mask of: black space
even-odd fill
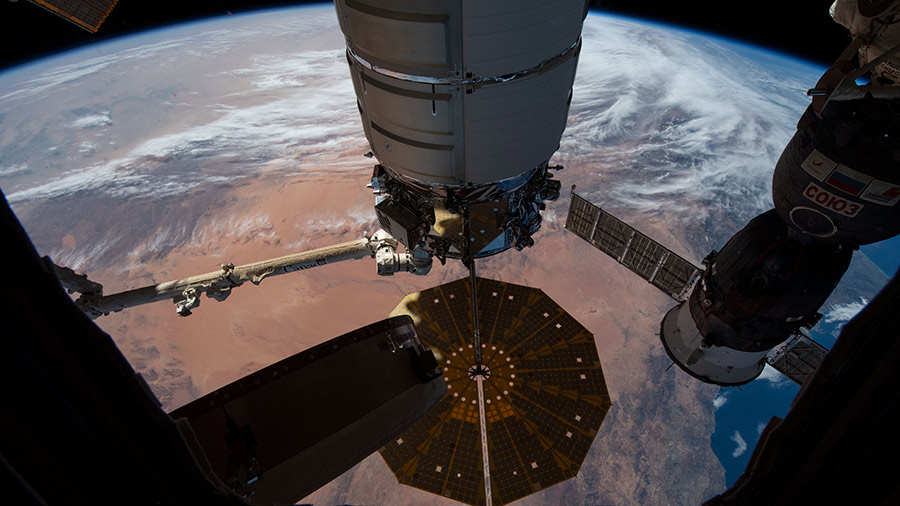
[[[846,30],[832,21],[827,12],[832,0],[767,0],[751,2],[713,0],[692,0],[687,2],[623,0],[592,0],[592,8],[708,32],[770,48],[828,66],[834,60],[849,41]],[[314,3],[283,0],[121,0],[97,34],[91,34],[25,0],[0,0],[0,31],[3,43],[0,47],[0,69],[15,65],[69,48],[164,25],[218,15],[239,14],[273,7]]]
[[[847,29],[833,21],[827,11],[834,0],[779,0],[747,1],[695,0],[679,2],[675,1],[603,0],[592,0],[592,7],[600,10],[648,19],[683,27],[688,27],[769,48],[809,60],[829,67],[850,41]]]

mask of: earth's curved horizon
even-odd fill
[[[239,264],[358,238],[377,228],[369,182],[371,166],[344,55],[344,43],[330,5],[268,11],[165,28],[82,48],[0,73],[0,186],[40,252],[103,283],[106,293],[213,270],[226,260]],[[553,162],[565,166],[558,179],[695,263],[759,213],[771,207],[771,173],[808,100],[805,95],[823,69],[741,44],[675,28],[592,12],[588,17],[568,125]],[[563,229],[568,193],[547,208],[534,248],[479,261],[479,275],[540,288],[594,333],[613,405],[577,478],[528,497],[516,504],[695,505],[724,490],[742,470],[756,439],[756,425],[785,410],[797,389],[771,370],[740,391],[701,384],[671,365],[655,333],[671,300]],[[371,262],[359,261],[323,267],[241,288],[222,304],[206,298],[190,318],[176,318],[172,305],[162,302],[97,319],[169,410],[279,359],[386,316],[405,295],[465,276],[460,264],[436,265],[430,276],[379,278]],[[303,501],[318,504],[457,504],[449,500],[398,484],[379,456],[374,455]],[[826,341],[885,284],[886,274],[859,252],[849,272],[825,307],[818,336]]]

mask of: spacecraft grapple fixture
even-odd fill
[[[480,2],[471,0],[415,1],[337,0],[338,21],[347,41],[347,56],[364,130],[377,163],[372,180],[380,224],[411,251],[421,250],[440,259],[489,256],[513,247],[521,249],[534,243],[531,236],[539,229],[544,202],[558,198],[560,183],[552,177],[550,161],[565,128],[581,41],[580,30],[589,5],[584,0],[533,0]]]

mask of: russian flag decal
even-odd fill
[[[874,178],[852,169],[844,165],[838,165],[824,183],[854,196],[858,196]]]

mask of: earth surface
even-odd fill
[[[103,283],[105,294],[213,270],[226,261],[240,264],[354,239],[377,228],[371,192],[366,189],[371,169],[335,15],[331,6],[317,6],[205,21],[136,35],[32,63],[0,74],[0,186],[40,252]],[[583,46],[567,130],[553,162],[566,166],[558,177],[581,194],[696,263],[759,213],[771,207],[771,173],[807,102],[806,93],[824,69],[728,41],[669,27],[591,13],[585,22]],[[577,478],[525,498],[518,504],[627,505],[695,505],[723,491],[743,470],[762,424],[786,411],[798,388],[772,369],[742,389],[722,389],[696,381],[670,364],[656,334],[671,299],[563,229],[569,192],[547,208],[534,248],[507,252],[479,263],[479,275],[540,288],[594,333],[613,405]],[[404,295],[466,276],[458,262],[436,267],[428,277],[377,277],[372,262],[360,261],[326,266],[239,289],[222,304],[206,298],[191,318],[178,318],[168,302],[136,308],[96,320],[150,384],[168,411],[270,363],[388,315]],[[399,485],[377,453],[304,500],[315,504],[456,504],[448,499]],[[841,326],[884,285],[888,276],[862,253],[857,253],[847,275],[822,311],[827,314],[815,336],[830,346]],[[881,247],[891,274],[897,266]]]

